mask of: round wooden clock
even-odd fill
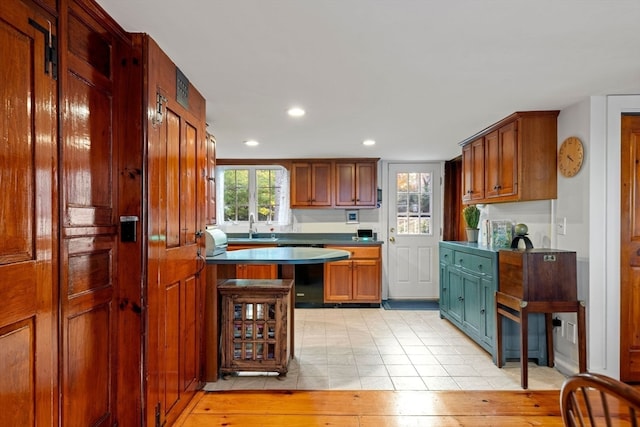
[[[563,141],[560,147],[558,155],[558,162],[559,170],[564,177],[572,177],[576,175],[582,167],[584,156],[584,150],[583,145],[580,139],[576,137],[569,137]]]

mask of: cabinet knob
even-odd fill
[[[485,314],[485,309],[484,308],[480,310],[481,315],[482,314]]]
[[[459,301],[463,301],[465,299],[461,296],[459,296],[458,299]]]

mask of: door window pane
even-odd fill
[[[396,198],[397,213],[396,216],[397,234],[421,234],[432,235],[432,213],[431,209],[432,187],[432,178],[431,173],[408,173],[403,172],[397,173],[396,180],[397,193]]]

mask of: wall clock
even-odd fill
[[[563,141],[560,147],[558,155],[558,164],[561,174],[566,177],[572,177],[576,175],[582,167],[584,156],[584,150],[583,145],[580,139],[576,137],[569,137]]]

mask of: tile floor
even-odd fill
[[[240,375],[206,384],[205,390],[292,389],[320,390],[521,390],[519,362],[509,362],[501,370],[494,365],[490,355],[445,320],[440,319],[438,311],[406,311],[369,308],[349,308],[329,309],[295,309],[295,358],[290,362],[288,375],[282,380],[270,375]],[[544,367],[529,362],[529,388],[534,390],[559,389],[565,376],[553,368]]]

